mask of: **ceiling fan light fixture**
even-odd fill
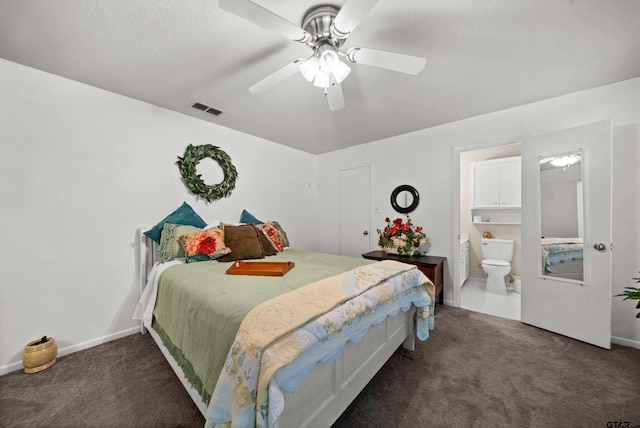
[[[320,47],[318,51],[319,55],[320,68],[327,73],[332,73],[337,66],[340,61],[337,53],[329,46],[325,45]]]
[[[330,84],[331,79],[331,75],[321,70],[320,69],[317,73],[313,82],[313,85],[320,88],[327,88]]]
[[[332,84],[334,80],[339,83],[343,81],[350,73],[350,67],[340,60],[338,54],[335,49],[328,45],[323,45],[314,54],[314,55],[300,65],[300,71],[304,78],[318,87],[325,88]]]
[[[328,88],[331,84],[332,79],[332,75],[321,70],[319,70],[316,75],[313,84],[317,87],[324,88]]]
[[[333,75],[335,79],[338,83],[341,83],[349,74],[351,70],[349,66],[344,63],[340,61],[338,61],[338,63],[335,68],[333,72]]]
[[[314,56],[305,61],[300,65],[300,71],[303,76],[307,81],[312,82],[314,79],[317,73],[320,68],[320,63],[318,59]]]

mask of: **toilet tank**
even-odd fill
[[[514,249],[514,240],[504,239],[492,239],[482,238],[482,248],[483,260],[488,259],[501,260],[511,262],[512,260]]]

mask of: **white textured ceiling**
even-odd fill
[[[309,57],[310,49],[221,10],[215,0],[0,0],[0,57],[312,153],[322,153],[640,76],[640,0],[381,0],[348,39],[343,48],[360,46],[426,57],[427,66],[419,75],[413,76],[357,64],[342,85],[347,107],[337,112],[329,111],[321,89],[314,87],[297,74],[262,95],[252,95],[247,88],[296,58]],[[259,4],[299,26],[306,11],[318,3],[314,1],[254,0]],[[225,112],[217,117],[191,108],[194,102],[204,103]],[[330,2],[339,7],[344,0]]]

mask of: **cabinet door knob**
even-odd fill
[[[370,233],[369,232],[365,230],[364,232],[363,230],[363,235],[366,236]]]

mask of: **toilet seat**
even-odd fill
[[[493,259],[486,259],[482,261],[482,265],[494,266],[501,267],[510,267],[510,263],[506,261]]]

